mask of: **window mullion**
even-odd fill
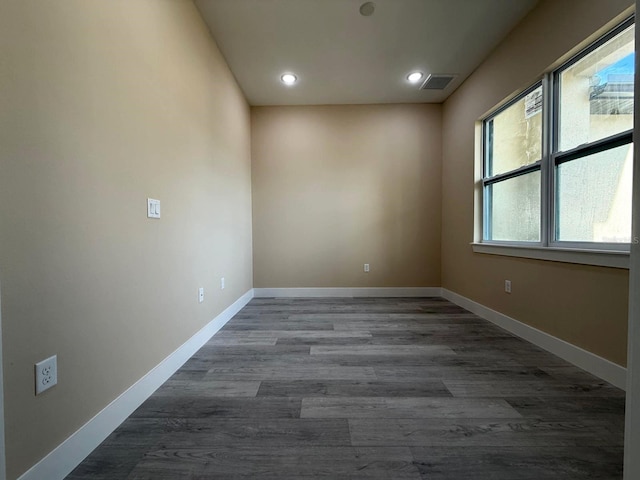
[[[541,177],[541,238],[540,238],[542,246],[549,246],[552,239],[552,230],[553,216],[552,212],[553,198],[553,190],[551,187],[553,180],[553,166],[551,165],[553,137],[553,95],[551,74],[547,74],[543,79],[543,99],[542,142]]]
[[[548,119],[549,135],[548,155],[547,159],[548,171],[548,215],[549,222],[547,226],[548,246],[554,245],[557,241],[557,171],[555,161],[555,155],[558,150],[559,143],[560,121],[560,82],[558,73],[556,71],[548,74],[551,95],[549,99],[550,105],[550,110]]]
[[[595,141],[586,145],[582,145],[567,152],[559,152],[554,155],[554,163],[556,166],[563,163],[608,150],[631,143],[633,140],[633,131],[627,131],[599,140]]]
[[[539,160],[534,163],[519,168],[511,171],[500,174],[490,178],[483,179],[484,186],[490,185],[521,176],[535,171],[540,170],[541,161]]]

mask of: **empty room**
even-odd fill
[[[634,160],[636,5],[628,0],[0,0],[0,480],[210,479],[637,480],[640,476],[640,192],[640,166]]]

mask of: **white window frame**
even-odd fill
[[[542,231],[544,206],[541,199],[541,210],[540,241],[536,242],[524,241],[510,241],[492,240],[488,239],[491,226],[491,201],[488,192],[490,186],[538,171],[541,171],[541,180],[544,185],[542,169],[544,162],[545,150],[544,146],[545,142],[544,122],[543,120],[542,145],[542,156],[538,161],[506,172],[489,176],[488,167],[489,162],[487,155],[490,145],[490,132],[487,126],[492,120],[521,100],[530,93],[542,87],[544,103],[545,95],[545,86],[543,80],[539,80],[505,104],[483,119],[482,124],[482,173],[483,203],[482,238],[484,242],[496,245],[513,245],[533,247],[542,246],[544,234]],[[541,115],[545,115],[546,105],[543,104]],[[541,197],[545,196],[541,189]]]
[[[556,167],[560,164],[633,142],[633,129],[565,151],[558,151],[560,74],[565,70],[635,23],[635,17],[632,16],[562,64],[535,81],[526,89],[482,119],[482,140],[481,144],[482,178],[481,240],[471,244],[474,252],[564,262],[623,268],[629,268],[629,243],[576,242],[560,241],[555,239],[556,217],[555,201],[556,197]],[[488,122],[533,91],[541,86],[543,91],[542,126],[542,157],[539,162],[491,177],[487,177]],[[488,239],[490,217],[490,205],[487,194],[489,185],[535,171],[541,171],[540,228],[540,242],[508,241],[497,241]]]

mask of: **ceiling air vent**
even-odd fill
[[[430,74],[420,88],[422,90],[444,90],[449,84],[457,75],[441,74]]]

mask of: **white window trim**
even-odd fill
[[[594,242],[568,242],[554,240],[553,230],[554,224],[552,211],[554,198],[550,192],[556,181],[554,172],[555,156],[564,155],[571,152],[557,152],[552,142],[552,129],[557,139],[557,125],[556,110],[551,108],[552,103],[558,103],[555,81],[555,73],[561,70],[589,51],[604,43],[630,25],[635,23],[635,15],[632,15],[599,39],[561,65],[548,72],[524,90],[483,118],[479,123],[481,139],[480,144],[480,197],[481,205],[480,209],[479,240],[470,243],[474,253],[497,255],[550,261],[625,269],[629,269],[630,259],[630,244],[610,244]],[[485,207],[486,203],[484,182],[485,166],[485,122],[537,87],[542,84],[544,94],[543,101],[543,156],[540,169],[542,181],[541,188],[541,242],[503,242],[485,239],[487,213]],[[630,132],[623,132],[606,139],[602,139],[593,143],[604,143],[614,138],[628,136]],[[633,243],[638,241],[634,236]]]
[[[516,257],[567,263],[597,266],[625,269],[629,269],[630,255],[628,251],[612,250],[581,249],[525,245],[472,242],[471,245],[474,253]]]

